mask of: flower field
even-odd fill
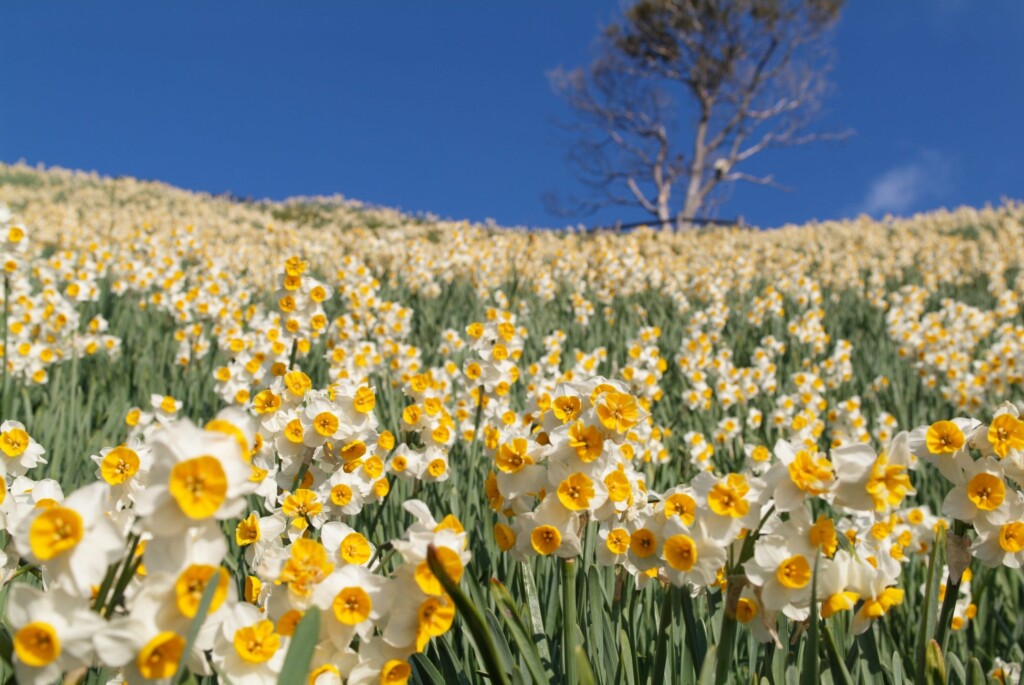
[[[518,230],[416,217],[335,197],[269,203],[190,193],[152,182],[0,164],[0,263],[3,267],[3,376],[0,382],[1,680],[20,683],[415,683],[887,683],[1019,683],[1024,659],[1024,402],[1024,211],[1023,205],[939,212],[878,222],[866,218],[763,231],[724,228],[666,235],[647,229],[625,234]]]

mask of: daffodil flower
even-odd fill
[[[58,589],[43,591],[21,583],[11,585],[7,596],[6,615],[11,628],[13,648],[13,662],[17,682],[32,685],[47,685],[59,679],[61,675],[82,666],[89,666],[96,652],[92,637],[104,624],[103,618],[90,610],[88,598],[68,594]]]
[[[135,509],[143,519],[145,527],[155,536],[180,535],[188,528],[205,522],[230,518],[240,515],[245,505],[244,495],[254,492],[256,485],[250,478],[252,471],[234,437],[221,432],[200,429],[187,420],[181,420],[158,433],[150,443],[153,457],[149,483],[143,496],[138,498]]]
[[[41,566],[48,582],[78,596],[89,597],[93,587],[101,583],[109,565],[115,562],[124,551],[124,541],[120,532],[104,514],[109,490],[105,483],[95,483],[78,489],[60,503],[45,500],[19,521],[14,535],[19,552],[30,561]]]

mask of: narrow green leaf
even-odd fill
[[[708,648],[702,667],[697,680],[698,685],[715,685],[715,666],[717,662],[717,649],[715,645]]]
[[[655,648],[655,655],[653,665],[649,675],[649,681],[653,684],[664,682],[666,661],[668,656],[670,630],[672,615],[672,608],[677,590],[672,584],[663,588],[663,595],[660,616],[657,628],[657,638]]]
[[[800,685],[819,685],[820,668],[819,647],[819,620],[817,602],[817,577],[819,565],[820,554],[816,554],[812,576],[811,589],[809,623],[801,667]]]
[[[590,567],[586,577],[587,603],[586,612],[588,637],[582,644],[586,644],[590,652],[590,657],[600,670],[606,659],[605,648],[605,637],[609,634],[606,628],[606,621],[607,601],[602,587],[603,583],[598,566],[594,565]]]
[[[988,680],[986,674],[979,661],[976,657],[971,657],[968,662],[966,683],[969,685],[987,685]]]
[[[619,631],[620,669],[622,677],[615,679],[619,682],[624,682],[628,685],[636,685],[637,677],[636,673],[637,667],[635,656],[630,643],[628,634],[621,627]]]
[[[583,650],[582,646],[576,646],[574,657],[576,661],[578,675],[578,682],[582,685],[597,685],[595,677],[585,651]]]
[[[6,626],[0,626],[0,659],[10,667],[13,663],[12,659],[13,651],[13,640]]]
[[[530,633],[520,617],[518,610],[512,597],[505,586],[499,580],[491,579],[490,589],[500,616],[510,633],[519,655],[523,660],[530,676],[536,684],[551,682],[545,671],[538,646],[531,637]]]
[[[537,590],[532,568],[528,562],[521,562],[520,570],[527,601],[527,606],[530,616],[531,636],[536,645],[542,662],[548,665],[549,680],[553,678],[554,674],[551,666],[552,660],[543,618],[541,613]]]
[[[463,668],[450,643],[451,639],[451,633],[444,635],[441,639],[435,641],[438,657],[438,663],[443,673],[446,683],[450,684],[463,682],[465,679]]]
[[[947,652],[945,661],[946,661],[947,676],[951,679],[956,675],[956,680],[960,683],[966,683],[967,679],[967,674],[962,662],[957,655],[951,652]]]
[[[432,545],[428,547],[427,560],[430,569],[452,599],[468,629],[469,634],[483,663],[485,671],[491,682],[503,685],[510,685],[507,673],[502,668],[501,661],[493,638],[479,609],[469,600],[465,594],[447,573],[437,556],[436,550]]]
[[[516,661],[513,657],[511,650],[501,628],[501,626],[496,616],[489,610],[485,610],[485,617],[499,654],[502,659],[504,670],[511,671]]]
[[[863,662],[867,664],[868,673],[872,682],[877,682],[881,679],[883,671],[883,664],[879,653],[875,635],[877,629],[877,625],[873,624],[865,632],[860,634],[857,639],[863,653]]]
[[[575,653],[576,647],[579,643],[577,638],[578,624],[578,617],[576,597],[577,589],[577,575],[578,563],[576,559],[561,559],[559,563],[561,570],[561,582],[560,586],[562,615],[562,650],[563,682],[567,685],[577,685],[579,677],[577,671]]]
[[[278,682],[282,685],[304,685],[307,681],[314,650],[319,639],[320,625],[320,611],[318,607],[312,605],[304,614],[296,626],[282,669]]]
[[[773,683],[783,683],[785,675],[785,658],[786,652],[784,648],[776,647],[773,643],[770,648],[770,672]],[[788,621],[782,621],[777,627],[779,639],[782,645],[788,644]]]
[[[839,685],[853,685],[854,681],[839,650],[835,640],[827,625],[823,622],[822,628],[830,670],[832,674],[833,682]]]
[[[695,671],[699,676],[703,671],[703,666],[710,652],[707,648],[706,636],[699,633],[695,616],[692,598],[688,592],[684,591],[680,593],[682,611],[687,641],[695,667]]]

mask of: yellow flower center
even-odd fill
[[[277,631],[280,635],[288,637],[293,636],[298,623],[305,613],[293,609],[284,613],[278,620],[277,627]]]
[[[878,456],[865,487],[866,491],[872,496],[877,511],[884,511],[889,506],[897,506],[913,488],[904,466],[888,464],[887,458],[884,454]]]
[[[627,530],[622,528],[617,528],[610,531],[606,539],[606,546],[609,551],[616,555],[624,554],[629,548],[630,536]]]
[[[580,421],[571,427],[569,431],[569,444],[576,452],[580,460],[586,463],[592,462],[602,454],[604,439],[599,429],[593,426],[587,426]]]
[[[531,543],[535,551],[541,555],[551,555],[561,544],[562,536],[558,529],[549,525],[542,525],[535,528],[531,533]]]
[[[822,513],[811,527],[808,533],[809,540],[811,544],[816,546],[827,556],[831,557],[835,552],[838,546],[838,540],[833,520]]]
[[[333,600],[332,607],[334,614],[338,621],[346,625],[357,625],[369,617],[372,607],[372,602],[369,596],[361,587],[348,587],[342,589]]]
[[[300,538],[293,543],[289,559],[282,569],[279,581],[288,584],[291,591],[301,596],[307,596],[313,591],[313,586],[322,581],[330,574],[334,567],[328,558],[326,549],[319,542],[305,538]]]
[[[300,420],[298,419],[292,419],[285,427],[283,432],[285,436],[285,438],[294,444],[301,444],[303,441],[304,433],[304,429]]]
[[[253,409],[259,414],[266,414],[275,412],[282,405],[282,399],[270,390],[266,389],[257,394],[253,399]]]
[[[188,517],[194,520],[204,519],[214,515],[226,499],[227,489],[227,477],[219,460],[212,456],[200,456],[176,464],[172,470],[169,485],[169,492],[177,502],[182,512]]]
[[[123,445],[112,449],[103,459],[100,466],[101,475],[105,482],[111,485],[117,485],[125,483],[138,472],[140,464],[139,455],[133,450]]]
[[[605,477],[604,482],[608,490],[610,500],[614,502],[620,502],[627,501],[630,497],[632,493],[631,485],[627,475],[621,470],[614,470]]]
[[[729,474],[724,480],[717,482],[708,495],[708,504],[711,510],[718,515],[738,518],[747,514],[749,510],[749,505],[744,496],[751,490],[743,474]]]
[[[691,570],[698,561],[698,553],[696,545],[692,538],[684,534],[672,535],[665,541],[663,553],[666,560],[673,569],[686,572]]]
[[[241,521],[236,528],[236,543],[240,546],[246,546],[259,541],[261,534],[259,523],[259,519],[256,512],[252,512],[247,518]]]
[[[1000,546],[1004,551],[1016,554],[1024,549],[1024,522],[1019,521],[1006,524],[1000,527],[999,542]]]
[[[1004,414],[995,418],[990,425],[988,432],[988,438],[995,452],[999,457],[1004,458],[1011,449],[1018,450],[1024,448],[1024,423],[1009,414]]]
[[[373,390],[366,386],[362,386],[355,392],[354,403],[354,407],[357,412],[367,414],[371,412],[375,406],[375,395]]]
[[[666,498],[664,508],[664,515],[667,520],[675,516],[679,516],[686,525],[691,525],[695,519],[696,503],[694,499],[685,493],[676,493]]]
[[[282,512],[287,516],[292,518],[315,516],[323,512],[323,506],[316,493],[308,489],[300,488],[286,498],[282,505]]]
[[[974,476],[968,483],[967,490],[968,498],[981,511],[992,511],[999,507],[1004,500],[1005,494],[1005,485],[1002,479],[992,474],[983,472]]]
[[[581,401],[578,397],[568,396],[560,396],[555,399],[552,406],[552,410],[556,418],[564,424],[574,420],[580,415],[582,405]]]
[[[313,421],[313,425],[316,432],[323,437],[330,437],[338,430],[339,424],[338,418],[330,412],[322,412],[315,417]]]
[[[619,433],[625,433],[639,422],[640,409],[636,400],[632,395],[611,391],[602,394],[602,402],[596,406],[598,417],[604,427]]]
[[[369,560],[371,553],[371,547],[369,542],[364,536],[357,532],[352,532],[343,539],[340,545],[340,554],[343,560],[348,563],[360,565]]]
[[[235,632],[233,639],[233,645],[238,655],[244,660],[250,663],[263,663],[267,661],[277,652],[281,644],[281,636],[274,631],[273,623],[268,620],[264,620],[252,626],[243,627]]]
[[[207,586],[212,577],[217,574],[217,585],[209,609],[209,614],[217,611],[227,596],[229,574],[225,568],[206,565],[193,564],[186,568],[178,577],[174,585],[177,607],[182,615],[188,618],[193,618],[197,613]]]
[[[515,473],[522,469],[525,465],[532,463],[532,459],[527,455],[528,443],[526,439],[522,438],[515,438],[510,442],[501,445],[495,458],[497,467],[504,473]]]
[[[422,650],[421,644],[425,645],[426,641],[431,637],[438,637],[448,631],[453,622],[455,614],[455,608],[452,602],[445,596],[430,597],[419,606],[418,614],[417,647]]]
[[[809,451],[800,450],[790,464],[788,470],[791,481],[801,490],[813,495],[819,495],[828,490],[828,484],[832,478],[832,464],[826,458],[814,458]]]
[[[61,654],[61,644],[54,628],[46,622],[33,622],[26,625],[16,632],[13,640],[15,653],[22,662],[28,666],[36,668],[45,666],[55,660]]]
[[[631,534],[630,541],[630,549],[638,558],[646,558],[657,552],[657,540],[653,532],[645,528],[641,528]]]
[[[514,531],[507,525],[500,522],[495,524],[493,531],[496,543],[501,551],[507,551],[513,547],[516,541],[516,536]]]
[[[806,586],[810,581],[812,572],[809,564],[806,558],[801,555],[795,555],[782,562],[777,570],[776,576],[779,582],[785,587],[792,589],[800,589]]]
[[[961,429],[953,421],[938,421],[930,426],[925,437],[927,450],[934,454],[951,454],[961,449],[965,443],[965,437]]]
[[[868,618],[878,618],[884,615],[892,606],[901,604],[904,598],[904,590],[896,588],[887,588],[877,597],[873,599],[866,599],[858,613]]]
[[[136,665],[141,675],[146,679],[155,680],[171,678],[176,672],[185,647],[185,638],[171,631],[165,631],[160,633],[152,639],[142,648],[136,661]]]
[[[312,387],[312,381],[306,374],[300,371],[290,371],[284,375],[284,382],[287,389],[294,397],[303,397]]]
[[[561,482],[557,490],[557,496],[562,505],[572,511],[582,511],[588,508],[591,500],[595,495],[593,481],[583,473],[574,473]]]
[[[60,506],[50,506],[41,512],[33,521],[29,530],[29,542],[33,555],[41,561],[47,561],[62,553],[75,547],[82,540],[84,533],[82,517],[72,509]]]
[[[330,494],[331,502],[337,506],[345,506],[352,500],[353,492],[350,486],[343,484],[338,484],[333,487]]]
[[[386,662],[381,670],[380,679],[381,685],[406,685],[411,675],[411,668],[407,662],[397,659],[393,659]]]
[[[735,611],[737,620],[743,624],[747,624],[758,614],[758,607],[755,601],[748,598],[740,598],[737,602],[736,611]]]
[[[19,456],[24,453],[30,443],[30,437],[24,430],[16,428],[0,433],[0,448],[7,457],[12,458]]]

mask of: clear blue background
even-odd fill
[[[541,197],[546,190],[577,191],[554,120],[566,114],[544,75],[552,68],[582,66],[590,59],[594,37],[620,10],[615,0],[368,2],[20,2],[0,1],[0,158],[163,180],[187,188],[259,198],[338,193],[369,202],[475,221],[490,217],[505,225],[560,226],[570,221],[546,213]],[[835,34],[836,62],[822,127],[853,128],[857,135],[844,142],[766,154],[754,171],[772,171],[792,192],[738,186],[720,214],[765,226],[858,214],[905,213],[938,206],[976,205],[1024,196],[1024,75],[1024,3],[1014,0],[906,0],[849,2]],[[618,209],[574,220],[596,223],[646,218],[640,210]]]

